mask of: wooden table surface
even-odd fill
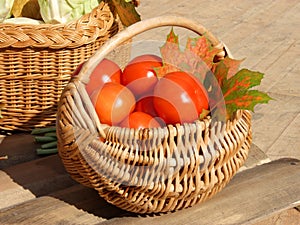
[[[92,189],[83,186],[73,181],[66,172],[58,155],[37,156],[35,151],[37,147],[32,135],[23,133],[7,136],[1,144],[0,155],[7,155],[8,159],[0,161],[0,224],[88,224],[164,224],[211,224],[211,220],[216,224],[255,224],[281,212],[298,206],[300,202],[300,160],[289,158],[270,161],[266,156],[257,146],[253,144],[248,158],[245,164],[238,173],[224,189],[210,200],[187,209],[171,213],[142,216],[127,212],[109,204]]]
[[[36,156],[35,151],[37,145],[30,134],[19,133],[5,137],[0,146],[0,156],[8,156],[7,160],[0,160],[0,224],[201,224],[255,224],[259,225],[270,224],[292,224],[296,225],[300,224],[300,214],[296,207],[300,205],[300,160],[300,75],[299,39],[300,2],[296,0],[278,0],[256,1],[240,0],[206,1],[152,0],[154,1],[142,1],[138,9],[143,19],[169,14],[183,16],[201,23],[226,44],[236,59],[244,59],[242,66],[266,74],[259,89],[268,92],[275,100],[266,105],[256,106],[253,118],[253,145],[248,159],[244,168],[238,173],[224,190],[206,202],[182,211],[160,215],[140,216],[123,211],[105,202],[94,190],[86,188],[73,181],[65,171],[59,157],[55,155],[44,157]],[[159,31],[142,35],[133,40],[160,39],[165,37],[165,33]]]

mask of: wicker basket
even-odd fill
[[[223,50],[218,57],[223,58],[227,51],[223,46],[212,34],[199,24],[181,17],[171,16],[164,16],[138,22],[119,33],[107,42],[94,56],[90,58],[80,74],[69,83],[62,95],[58,110],[57,130],[59,154],[66,169],[73,178],[80,183],[98,191],[99,195],[111,203],[125,210],[138,213],[166,212],[188,207],[203,201],[219,192],[231,179],[247,158],[252,138],[251,133],[251,114],[247,111],[237,111],[234,118],[225,122],[215,121],[208,117],[188,124],[138,130],[127,128],[123,128],[101,124],[85,90],[85,85],[88,81],[90,72],[93,68],[105,55],[123,42],[145,31],[162,26],[179,26],[193,31],[200,35],[206,33],[212,44]]]
[[[76,21],[61,25],[52,25],[48,24],[40,25],[28,25],[0,24],[0,103],[4,103],[5,107],[2,110],[3,118],[0,123],[0,129],[9,130],[30,130],[35,127],[43,127],[48,125],[55,124],[56,117],[57,105],[62,91],[65,86],[70,80],[70,76],[79,63],[89,58],[102,44],[119,31],[122,27],[114,12],[113,8],[103,1],[92,12],[83,16]]]

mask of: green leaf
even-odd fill
[[[225,97],[226,107],[227,113],[228,115],[232,115],[236,110],[241,109],[249,110],[254,111],[254,107],[258,104],[267,103],[273,99],[265,93],[258,90],[251,90],[245,91],[247,90],[241,90],[243,91],[235,92],[231,92],[231,94]]]
[[[264,103],[268,103],[272,98],[265,93],[257,90],[249,90],[253,87],[260,85],[261,81],[263,78],[263,74],[259,72],[252,71],[247,69],[242,69],[234,75],[228,79],[225,79],[221,87],[222,91],[225,101],[227,113],[228,116],[231,116],[236,110],[241,109],[249,110],[254,111],[254,106],[258,104]]]
[[[263,73],[251,71],[247,69],[243,69],[230,78],[224,80],[222,86],[222,90],[224,97],[228,96],[229,94],[234,93],[238,94],[240,90],[246,90],[255,86],[259,85],[263,77]]]
[[[224,60],[217,63],[213,66],[213,71],[216,79],[207,79],[211,86],[211,90],[210,94],[211,100],[211,110],[221,106],[223,102],[222,98],[224,98],[226,109],[226,118],[229,118],[239,109],[254,111],[255,105],[263,103],[268,103],[272,98],[265,93],[257,90],[249,90],[256,86],[260,85],[262,79],[264,75],[262,73],[245,69],[237,70],[242,60],[236,60],[225,57]],[[222,91],[220,92],[217,86],[218,84]]]
[[[225,81],[230,78],[235,74],[237,73],[241,62],[242,62],[242,60],[238,60],[232,59],[227,56],[224,59],[217,63],[214,63],[212,67],[212,70],[215,76],[217,82],[220,87],[221,87],[224,85],[224,81]],[[215,83],[214,85],[216,85]]]

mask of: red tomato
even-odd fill
[[[167,74],[161,78],[155,87],[154,92],[154,106],[156,111],[160,117],[164,120],[166,124],[174,124],[179,123],[192,122],[198,118],[201,113],[203,109],[208,109],[208,96],[206,91],[204,87],[196,78],[189,74],[184,72],[173,72]]]
[[[116,125],[119,123],[133,111],[135,106],[135,97],[129,89],[122,85],[118,83],[113,82],[109,82],[104,84],[103,86],[94,91],[91,96],[91,100],[95,108],[101,123],[112,125]]]
[[[162,66],[162,62],[161,58],[155,55],[147,54],[138,56],[129,62],[124,69],[121,79],[121,83],[129,88],[133,92],[136,97],[139,97],[143,95],[152,91],[154,87],[158,80],[155,72],[153,68]]]
[[[120,126],[123,127],[128,127],[136,129],[160,127],[160,125],[158,121],[153,117],[150,115],[143,112],[133,112],[120,123]]]
[[[114,62],[108,59],[103,59],[97,66],[91,74],[90,76],[90,80],[86,86],[87,94],[91,95],[93,91],[100,87],[101,87],[106,83],[111,82],[115,82],[120,83],[120,79],[122,72],[119,66]]]
[[[135,110],[133,111],[138,111],[146,113],[154,117],[156,117],[158,116],[155,110],[153,102],[154,97],[152,96],[147,96],[142,98],[136,102]]]

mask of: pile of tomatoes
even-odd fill
[[[160,78],[156,77],[155,69],[163,66],[162,59],[158,56],[149,54],[145,54],[136,57],[129,62],[123,70],[114,62],[108,59],[103,59],[97,66],[90,76],[90,81],[86,86],[86,90],[90,97],[101,123],[116,126],[135,128],[135,129],[144,128],[161,127],[167,124],[172,124],[192,122],[196,120],[204,109],[207,110],[209,106],[209,102],[207,92],[202,84],[192,75],[182,71],[171,72],[166,74]],[[75,75],[79,72],[82,65],[75,71]]]

